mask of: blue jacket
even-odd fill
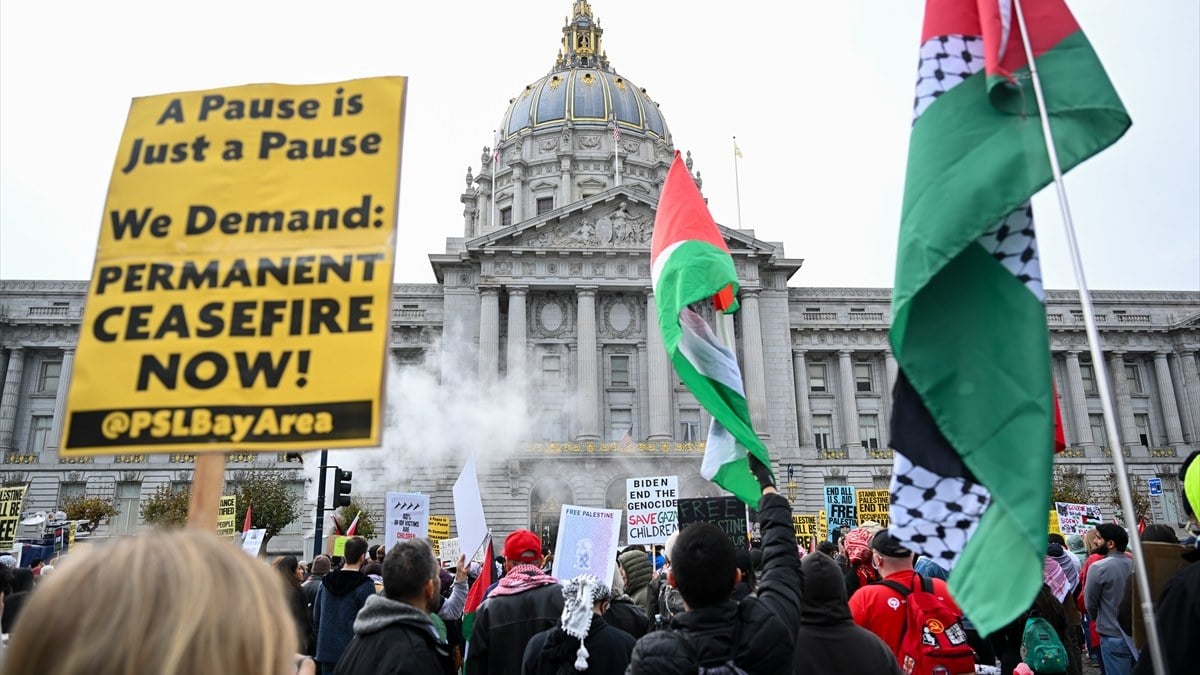
[[[325,575],[313,605],[313,626],[317,636],[315,660],[319,662],[337,663],[354,636],[353,622],[368,598],[375,594],[374,584],[370,577],[358,571],[338,570]]]

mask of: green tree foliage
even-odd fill
[[[237,503],[237,526],[241,532],[248,506],[252,510],[251,523],[252,529],[266,529],[264,544],[279,533],[283,529],[300,517],[302,508],[302,497],[292,490],[292,474],[278,471],[244,471],[235,476]]]
[[[356,497],[352,497],[350,504],[337,510],[337,518],[344,527],[348,527],[355,517],[359,515],[359,521],[354,535],[363,537],[369,540],[384,535],[383,531],[377,530],[377,522],[380,518],[379,514],[360,502]]]
[[[68,515],[66,519],[76,521],[88,521],[91,530],[95,530],[101,520],[113,517],[120,513],[111,501],[98,497],[82,497],[64,499],[59,508]]]
[[[141,514],[144,522],[155,527],[164,529],[181,528],[186,524],[190,499],[191,489],[190,483],[174,489],[169,485],[161,485],[152,496],[141,505]]]

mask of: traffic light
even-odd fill
[[[350,493],[351,487],[352,472],[338,468],[335,471],[335,475],[333,505],[336,508],[350,505],[351,501]]]

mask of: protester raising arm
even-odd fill
[[[771,481],[770,473],[757,458],[749,454],[751,468],[763,488],[758,510],[763,545],[762,580],[758,583],[757,598],[788,626],[793,629],[799,626],[803,579],[789,501],[778,493]]]
[[[465,553],[458,559],[451,595],[446,600],[438,612],[438,616],[447,620],[453,620],[462,618],[463,612],[468,591],[467,577],[468,573],[467,563]]]

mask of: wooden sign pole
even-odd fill
[[[220,452],[212,453],[197,453],[186,527],[216,532],[221,495],[223,491],[225,466],[225,454]]]

